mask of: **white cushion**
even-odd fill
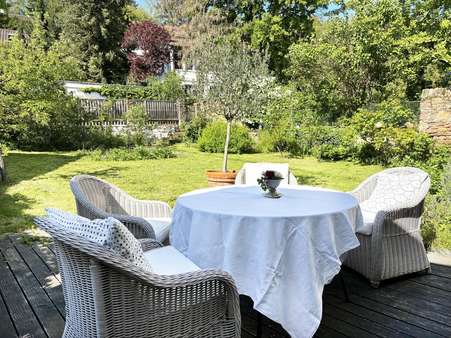
[[[370,210],[361,209],[364,223],[364,226],[360,228],[357,232],[358,233],[366,235],[371,235],[372,233],[373,226],[376,216],[377,212],[369,211]]]
[[[408,201],[415,198],[422,185],[426,180],[428,176],[425,174],[401,172],[390,172],[388,173],[382,173],[378,175],[376,185],[369,199],[364,202],[365,204],[364,208],[373,211],[385,210],[402,206]]]
[[[271,170],[279,172],[282,175],[283,179],[281,182],[281,185],[289,185],[289,168],[288,163],[247,163],[244,165],[245,175],[245,184],[257,185],[257,179],[261,178],[263,172],[267,170]]]
[[[151,224],[154,230],[156,238],[157,241],[163,242],[167,240],[169,236],[170,226],[172,222],[172,219],[168,217],[165,217],[161,218],[145,218],[145,220]]]
[[[60,226],[65,228],[88,240],[108,248],[137,266],[148,271],[152,271],[148,261],[144,259],[144,254],[142,250],[141,244],[125,226],[119,221],[111,217],[103,219],[90,220],[86,218],[55,209],[46,209],[48,221],[54,222]]]
[[[178,274],[196,271],[201,269],[176,249],[171,246],[166,246],[160,248],[149,250],[144,253],[144,257],[152,266],[152,272],[162,275],[169,275]]]

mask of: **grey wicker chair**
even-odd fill
[[[169,234],[169,228],[171,221],[171,208],[167,203],[159,201],[146,201],[136,199],[112,184],[95,177],[87,175],[80,175],[72,178],[70,182],[70,186],[76,201],[77,211],[79,215],[91,219],[114,217],[120,221],[134,234],[136,238],[152,238],[162,242],[167,241]]]
[[[0,151],[0,182],[6,180],[6,170],[3,157],[1,150]]]
[[[347,256],[344,264],[368,278],[373,287],[378,287],[380,281],[406,274],[422,271],[429,272],[430,266],[423,243],[420,228],[424,202],[430,187],[430,180],[429,175],[420,169],[408,167],[400,167],[386,170],[371,176],[363,182],[360,186],[350,193],[358,199],[366,226],[356,234],[361,244],[358,248],[351,250]]]
[[[246,166],[250,163],[245,163],[241,169],[239,171],[235,179],[235,183],[236,185],[240,185],[249,184],[249,183],[250,182],[246,182]],[[288,184],[289,185],[297,185],[298,183],[296,178],[291,171],[289,171]],[[268,163],[255,163],[257,164],[268,168],[265,170],[278,170],[273,167],[274,165],[278,165],[280,164]],[[256,184],[256,182],[251,182],[250,184]]]
[[[65,303],[66,323],[63,338],[93,337],[147,337],[151,338],[166,337],[240,337],[240,318],[239,297],[233,280],[227,273],[217,270],[201,270],[173,275],[159,275],[140,268],[121,256],[106,248],[58,225],[45,218],[36,218],[35,222],[38,227],[47,232],[53,237],[59,269],[61,275]],[[143,250],[154,250],[160,247],[160,243],[152,239],[141,240]]]

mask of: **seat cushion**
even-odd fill
[[[111,250],[117,254],[128,260],[133,264],[147,271],[152,271],[150,264],[144,258],[144,254],[141,247],[141,244],[125,226],[119,221],[111,217],[103,219],[90,220],[86,218],[59,210],[55,209],[46,209],[48,220],[66,229],[75,233],[79,236],[103,246]]]
[[[161,218],[145,218],[145,220],[151,224],[154,230],[156,238],[158,241],[163,242],[167,240],[169,236],[170,226],[172,222],[172,219],[168,217],[165,217]]]
[[[150,250],[144,253],[144,258],[151,264],[153,272],[162,275],[171,275],[197,271],[201,269],[176,249],[171,246],[166,246],[159,248]]]
[[[245,175],[245,183],[255,185],[257,184],[257,179],[261,178],[263,172],[267,170],[271,170],[279,172],[282,175],[283,179],[281,182],[281,185],[288,185],[289,181],[289,168],[288,163],[248,163],[244,165]]]
[[[361,209],[364,223],[364,226],[360,228],[357,232],[358,233],[366,235],[371,235],[372,233],[373,226],[377,212],[369,211],[370,210]]]

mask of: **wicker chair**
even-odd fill
[[[116,253],[45,218],[36,218],[35,222],[38,227],[47,232],[53,237],[59,269],[62,279],[63,292],[65,300],[66,323],[63,338],[86,337],[197,337],[240,337],[240,313],[238,293],[233,280],[227,273],[217,270],[200,270],[172,275],[160,275],[140,268]],[[140,240],[144,252],[164,249],[169,247],[160,248],[161,244],[153,239]]]
[[[358,188],[351,192],[359,201],[363,216],[365,225],[357,234],[360,243],[359,247],[349,252],[344,264],[360,273],[370,280],[371,285],[375,288],[379,286],[380,281],[410,273],[421,271],[430,272],[430,266],[423,243],[420,230],[421,218],[425,198],[430,187],[430,179],[428,174],[419,169],[408,167],[400,167],[386,170],[371,176],[362,183]]]
[[[75,198],[78,214],[90,219],[113,217],[120,221],[134,234],[136,238],[152,238],[162,242],[168,239],[171,220],[171,208],[167,203],[159,201],[147,201],[135,199],[117,187],[107,182],[95,177],[86,175],[80,175],[72,178],[70,182],[71,189]]]
[[[0,182],[6,180],[6,170],[3,157],[1,150],[0,151]]]
[[[246,182],[246,171],[250,166],[255,165],[256,165],[265,169],[263,170],[279,170],[279,167],[284,165],[285,164],[273,163],[245,163],[241,169],[239,171],[235,179],[235,184],[237,185],[252,184],[257,184],[257,182]],[[288,179],[286,184],[291,185],[296,185],[298,184],[296,178],[291,171],[288,171]],[[288,165],[287,168],[288,170]]]

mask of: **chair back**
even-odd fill
[[[244,180],[245,184],[252,184],[257,185],[257,179],[259,179],[264,171],[271,170],[279,172],[282,175],[283,179],[281,182],[281,185],[289,185],[290,175],[289,167],[288,163],[245,163],[242,169],[244,172]]]
[[[150,273],[141,269],[120,255],[97,243],[89,240],[74,232],[44,217],[37,217],[34,221],[37,226],[51,235],[53,239],[58,266],[62,281],[63,292],[65,301],[66,323],[64,337],[102,337],[109,336],[108,331],[117,329],[115,325],[123,325],[121,319],[132,321],[137,318],[133,296],[139,292],[139,281],[144,279],[148,281],[153,279]]]
[[[74,232],[66,229],[45,218],[36,218],[35,223],[39,228],[49,233],[54,240],[55,250],[58,266],[62,281],[62,285],[65,302],[66,325],[65,330],[64,337],[95,337],[99,336],[97,321],[99,318],[97,309],[100,308],[96,302],[100,298],[96,294],[98,279],[94,274],[95,267],[101,265],[98,256],[117,256],[117,255],[95,243],[87,240]]]
[[[363,202],[369,205],[374,209],[380,210],[397,207],[401,208],[407,205],[415,202],[419,203],[424,199],[430,187],[430,178],[428,174],[421,169],[410,167],[398,167],[389,169],[388,169],[376,174],[376,183],[372,192],[367,202]]]
[[[70,186],[75,198],[77,206],[77,211],[79,215],[92,219],[100,216],[107,217],[107,214],[120,214],[124,215],[128,214],[121,205],[118,200],[118,196],[120,195],[120,189],[109,183],[96,177],[87,175],[79,175],[72,178],[70,182]]]

